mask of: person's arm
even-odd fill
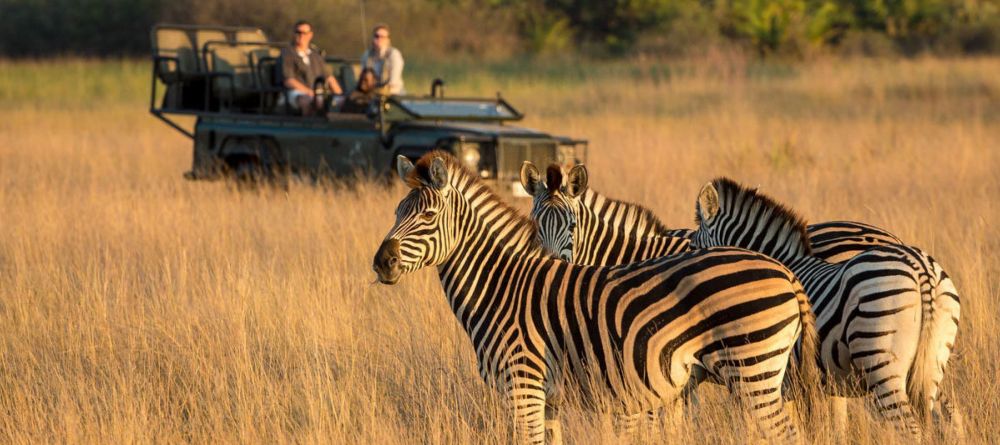
[[[327,76],[327,84],[332,93],[336,95],[342,95],[343,91],[339,83],[335,77],[331,75],[332,76]]]
[[[323,72],[325,76],[326,80],[326,84],[328,88],[333,94],[338,95],[342,95],[343,91],[338,81],[334,75],[331,68],[327,65],[325,60],[323,60]]]
[[[398,49],[394,49],[390,52],[389,59],[389,71],[388,89],[391,94],[400,94],[403,90],[403,81],[402,77],[404,65],[404,61],[400,51]]]

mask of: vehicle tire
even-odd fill
[[[226,159],[230,178],[240,190],[252,190],[257,189],[260,183],[265,177],[262,167],[257,159],[250,156],[240,156],[232,156]]]

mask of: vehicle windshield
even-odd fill
[[[503,120],[520,118],[518,114],[505,103],[489,100],[480,101],[468,100],[428,99],[416,98],[399,98],[398,102],[405,110],[419,117],[426,118],[473,118]]]

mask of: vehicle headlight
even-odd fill
[[[462,144],[460,157],[463,163],[471,170],[478,173],[479,168],[479,164],[481,157],[480,152],[477,146],[469,144]]]

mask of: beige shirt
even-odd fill
[[[370,49],[363,54],[361,58],[361,62],[362,66],[373,70],[378,81],[378,87],[386,94],[394,95],[397,94],[405,94],[404,84],[402,78],[404,62],[401,52],[393,47],[389,47],[384,51],[380,53],[376,53],[374,49]]]

